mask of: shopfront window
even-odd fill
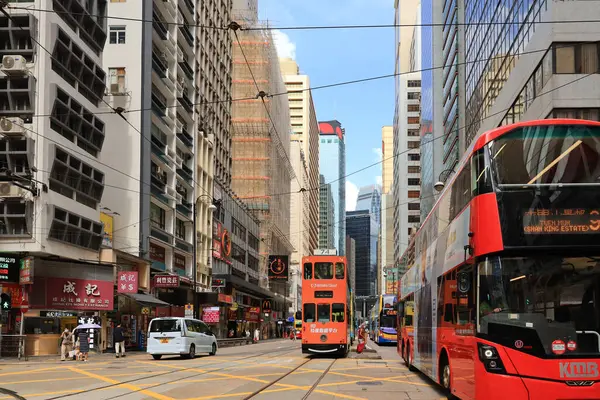
[[[303,305],[304,322],[310,323],[315,322],[315,313],[316,315],[315,308],[315,304],[313,303],[307,303]]]
[[[328,322],[330,321],[330,317],[331,309],[330,304],[318,304],[317,306],[318,322]]]
[[[324,262],[318,263],[319,262],[315,263],[315,279],[333,279],[333,263],[328,262]]]

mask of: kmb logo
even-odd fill
[[[598,363],[594,362],[560,362],[560,378],[596,378],[599,376],[599,372]]]

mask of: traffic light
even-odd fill
[[[0,310],[3,311],[11,311],[12,307],[11,299],[10,295],[6,293],[2,293],[0,296]]]

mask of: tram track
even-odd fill
[[[253,398],[259,395],[275,385],[312,361],[319,360],[316,358],[309,358],[300,364],[281,376],[265,385],[249,395],[243,398],[243,400],[248,400]],[[333,366],[338,359],[334,359],[329,366],[325,369],[308,390],[302,398],[302,400],[308,399],[308,398],[313,392],[317,387]]]
[[[138,377],[133,379],[80,391],[49,398],[46,400],[54,400],[72,397],[97,391],[109,389],[114,387],[118,387],[122,385],[131,384],[145,380],[194,370],[203,368],[200,366],[196,365],[185,368],[180,368],[169,371],[142,377]],[[141,388],[107,398],[104,400],[110,400],[134,394],[138,392],[150,390],[156,387],[180,381],[184,379],[188,379],[225,370],[232,366],[226,366],[224,367],[187,376],[160,383],[150,386]],[[227,363],[242,361],[257,357],[261,357],[275,353],[281,353],[285,354],[299,351],[297,348],[288,348],[256,353],[224,362]],[[280,356],[268,357],[275,358]]]

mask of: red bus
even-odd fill
[[[402,278],[398,296],[399,324],[403,323],[408,304],[414,304],[413,328],[400,330],[398,351],[408,365],[423,372],[460,399],[599,399],[600,393],[600,123],[580,120],[553,119],[523,122],[498,128],[481,135],[468,149],[400,261],[408,269]]]
[[[345,257],[337,256],[307,256],[302,259],[303,266],[302,289],[302,312],[303,316],[302,331],[302,353],[313,354],[328,354],[345,356],[348,352],[350,347],[351,317],[351,303],[348,277]]]

